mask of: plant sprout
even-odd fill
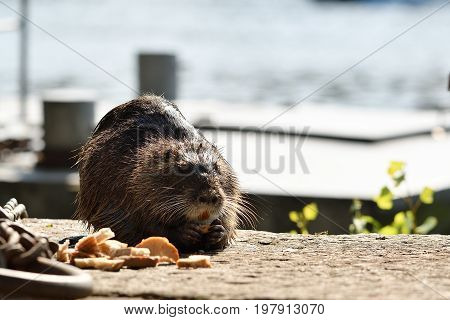
[[[318,214],[318,208],[317,204],[313,202],[313,203],[308,204],[300,211],[291,211],[289,214],[289,219],[297,225],[297,227],[302,234],[309,234],[308,227],[309,222],[314,220],[317,218]],[[291,234],[292,233],[296,234],[298,232],[295,230],[291,230]]]

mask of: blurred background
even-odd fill
[[[450,141],[446,135],[450,124],[448,81],[450,65],[450,8],[445,1],[409,0],[385,1],[253,0],[146,0],[126,2],[115,0],[0,0],[0,202],[16,197],[25,204],[32,217],[68,218],[73,212],[75,195],[78,189],[78,175],[72,167],[74,152],[84,141],[95,123],[111,108],[144,92],[154,92],[176,101],[187,118],[219,145],[238,173],[243,187],[261,217],[258,229],[280,232],[297,231],[340,233],[354,232],[359,222],[365,225],[358,232],[380,230],[364,216],[369,216],[402,232],[413,232],[431,216],[437,218],[429,232],[450,233]],[[411,211],[415,215],[408,230],[393,224],[397,213]],[[316,203],[319,213],[304,229],[302,207]],[[376,200],[384,186],[388,187],[393,205],[384,206]],[[433,191],[431,203],[420,197],[425,187]],[[395,173],[386,172],[392,161],[404,163]],[[397,186],[395,178],[403,174],[407,179]],[[420,211],[410,204],[421,200]],[[355,212],[355,199],[362,207]]]

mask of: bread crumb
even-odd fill
[[[174,245],[170,243],[168,239],[164,237],[150,237],[143,240],[135,247],[140,248],[146,248],[150,250],[150,256],[160,256],[160,262],[171,262],[176,263],[179,258],[179,254],[177,249]]]
[[[113,257],[117,254],[115,254],[118,250],[125,249],[129,246],[125,243],[120,242],[116,240],[107,240],[102,243],[98,245],[100,252],[109,256]]]
[[[63,244],[59,245],[58,252],[57,250],[56,257],[57,261],[68,263],[70,262],[70,256],[68,251],[69,249],[69,240],[66,240]]]
[[[124,259],[124,266],[135,269],[150,267],[155,267],[158,265],[159,261],[159,257],[153,256],[120,256],[116,258],[123,261]]]
[[[98,244],[100,244],[106,241],[107,240],[114,238],[115,234],[110,228],[103,228],[92,234],[93,238],[94,236]]]
[[[205,255],[192,255],[187,258],[182,258],[177,261],[177,267],[180,268],[211,268],[212,266],[210,261],[210,257]]]
[[[123,266],[125,261],[121,259],[115,259],[111,260],[104,257],[100,257],[98,258],[75,258],[74,261],[75,266],[76,266],[83,269],[88,268],[92,268],[105,271],[119,271],[122,267]]]
[[[210,225],[208,224],[202,224],[201,226],[200,224],[200,229],[203,234],[206,234],[209,230]]]
[[[91,235],[89,235],[79,240],[75,246],[75,249],[78,251],[87,253],[94,254],[100,251],[98,245],[97,241],[95,236]]]

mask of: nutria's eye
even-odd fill
[[[198,172],[201,173],[207,173],[208,171],[208,170],[205,166],[200,164],[200,165],[197,166]]]
[[[188,174],[193,172],[193,165],[190,163],[181,163],[178,165],[178,169],[179,173],[184,174]]]
[[[213,167],[214,171],[217,171],[215,172],[219,173],[219,168],[217,163],[215,163],[217,162],[213,163]]]

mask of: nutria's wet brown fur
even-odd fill
[[[88,141],[81,150],[78,163],[80,175],[80,189],[77,199],[77,207],[75,218],[85,221],[96,229],[110,227],[116,234],[116,239],[132,245],[149,236],[165,236],[182,251],[221,249],[225,247],[235,235],[235,230],[239,223],[251,220],[251,212],[241,193],[237,179],[231,167],[224,159],[216,147],[205,139],[192,125],[188,123],[175,105],[165,99],[155,96],[142,96],[117,107],[110,111],[99,123]],[[206,223],[211,225],[207,234],[201,226]]]

